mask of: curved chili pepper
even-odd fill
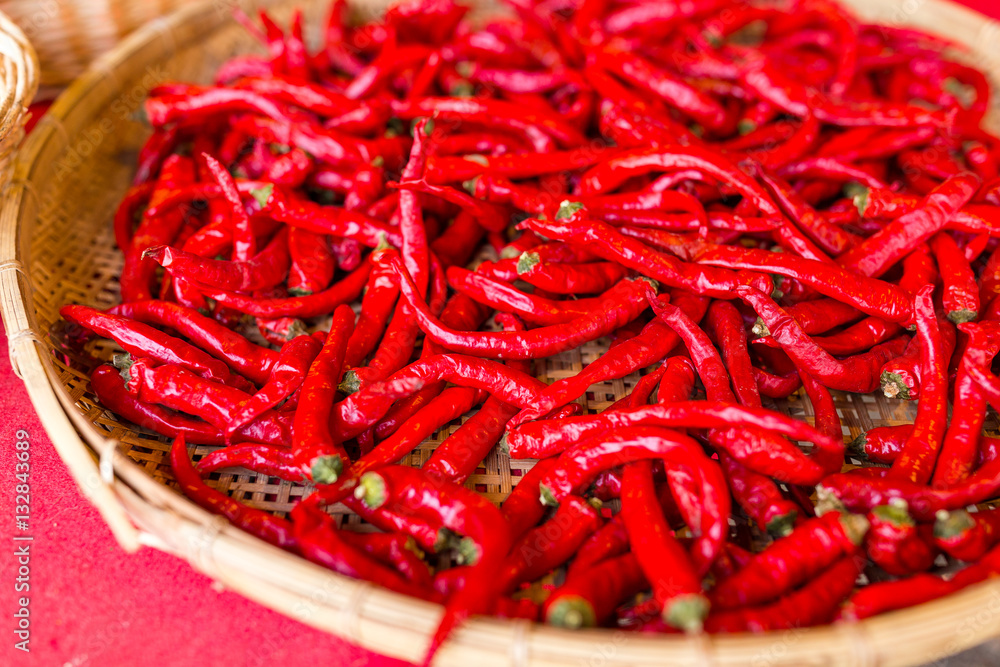
[[[777,399],[787,398],[802,386],[802,382],[797,372],[782,376],[773,374],[753,366],[752,371],[760,394],[767,397]]]
[[[928,570],[932,566],[938,550],[931,548],[925,540],[923,533],[909,515],[905,501],[895,499],[888,504],[876,507],[868,514],[870,529],[865,537],[864,548],[869,558],[886,572],[895,576],[903,576]]]
[[[380,562],[393,568],[408,581],[422,587],[429,588],[433,586],[429,566],[424,560],[424,556],[413,538],[407,535],[395,533],[354,532],[343,529],[338,535],[345,541]]]
[[[141,402],[126,391],[119,370],[109,365],[101,365],[92,372],[90,381],[95,394],[102,405],[134,424],[171,438],[183,437],[192,444],[225,445],[225,437],[221,429],[207,422],[195,419],[154,404]],[[287,426],[256,421],[241,428],[232,438],[232,442],[255,442],[273,445],[287,445]]]
[[[951,557],[968,562],[975,562],[1000,541],[1000,513],[995,509],[984,509],[971,514],[962,508],[951,511],[943,510],[937,513],[934,528],[934,544]]]
[[[784,276],[799,281],[820,293],[851,306],[869,315],[877,316],[889,321],[908,324],[912,317],[911,296],[907,291],[885,282],[861,276],[825,263],[761,250],[740,248],[733,246],[716,246],[706,250],[696,258],[697,262],[710,265],[764,272]],[[766,295],[770,291],[760,290]]]
[[[918,208],[899,217],[874,235],[866,239],[838,258],[838,262],[844,267],[866,276],[878,277],[887,271],[893,264],[918,245],[926,241],[943,227],[975,194],[980,185],[980,179],[970,172],[951,177],[927,195]]]
[[[288,246],[290,261],[287,283],[289,295],[301,296],[319,292],[328,287],[333,278],[336,264],[334,257],[326,237],[301,228],[292,228],[288,234]]]
[[[655,403],[670,403],[690,400],[694,387],[696,376],[695,367],[687,357],[681,356],[675,356],[668,359],[662,364],[663,374],[659,381]]]
[[[364,474],[358,489],[365,505],[374,508],[385,506],[418,514],[425,513],[441,521],[449,529],[473,541],[463,559],[477,569],[479,575],[470,579],[467,586],[454,594],[447,603],[445,614],[434,635],[427,653],[427,662],[450,633],[471,614],[481,610],[486,611],[500,594],[500,580],[493,575],[511,547],[511,535],[499,511],[484,498],[473,491],[457,485],[433,479],[418,469],[394,466]]]
[[[120,304],[111,308],[107,312],[144,323],[172,329],[225,363],[233,370],[258,384],[265,383],[278,356],[273,350],[256,345],[239,334],[223,326],[213,319],[205,316],[192,309],[165,301],[147,300]]]
[[[197,468],[202,476],[223,468],[240,467],[249,469],[256,473],[296,482],[303,481],[300,467],[296,464],[294,456],[290,448],[254,444],[229,446],[212,452],[203,457],[198,463]]]
[[[378,421],[395,401],[410,395],[429,383],[443,381],[484,390],[508,403],[523,407],[532,403],[536,394],[546,385],[537,379],[493,361],[460,355],[436,355],[418,361],[393,374],[383,382],[373,383],[352,394],[335,406],[333,419],[336,424],[336,431],[346,438],[353,437]]]
[[[830,512],[820,517],[808,520],[796,528],[786,537],[779,539],[752,557],[749,563],[727,579],[720,582],[708,593],[714,608],[727,609],[758,605],[777,598],[799,585],[808,581],[844,557],[854,555],[870,525],[863,515]]]
[[[210,287],[238,291],[248,291],[264,289],[277,285],[285,280],[289,270],[288,232],[282,229],[263,251],[247,261],[233,261],[209,259],[168,246],[157,246],[146,249],[142,257],[151,259],[178,277]]]
[[[502,589],[506,594],[513,593],[520,583],[536,581],[570,559],[578,549],[598,528],[602,520],[592,504],[580,497],[572,497],[563,502],[548,521],[528,531],[515,541],[501,569]]]
[[[862,313],[851,305],[832,298],[823,298],[815,300],[797,303],[786,308],[786,312],[796,321],[805,333],[812,335],[825,333],[835,328],[849,324],[862,317]],[[754,333],[761,335],[755,328]]]
[[[359,212],[331,206],[324,206],[296,197],[277,188],[263,194],[267,196],[264,211],[278,221],[293,227],[301,228],[315,233],[351,239],[368,247],[375,248],[384,240],[396,247],[402,246],[402,235],[398,229]]]
[[[330,331],[321,349],[310,366],[300,389],[299,405],[294,417],[292,448],[295,457],[305,476],[319,483],[330,483],[337,480],[350,463],[347,453],[331,428],[331,411],[335,398],[348,340],[354,328],[354,314],[349,306],[341,305],[334,313]]]
[[[399,257],[387,249],[379,259],[392,267],[400,281],[401,293],[413,309],[421,329],[436,342],[452,351],[484,357],[511,359],[530,359],[547,357],[576,347],[583,343],[608,334],[636,318],[645,309],[644,290],[650,286],[644,281],[624,281],[605,297],[602,310],[580,318],[563,327],[547,327],[525,332],[460,332],[443,326],[429,311],[427,305],[420,300],[417,288],[403,266]]]
[[[312,336],[297,336],[287,343],[282,349],[272,368],[268,381],[248,400],[236,408],[231,416],[231,420],[225,431],[228,439],[244,425],[251,422],[269,409],[273,408],[297,390],[302,384],[311,365],[320,351],[323,344]]]
[[[839,360],[835,359],[813,342],[790,317],[767,296],[749,287],[740,287],[736,293],[759,314],[774,340],[799,364],[830,389],[868,393],[875,390],[879,385],[880,372],[885,362],[903,352],[907,342],[906,337],[899,337],[873,347],[870,352]]]
[[[592,294],[604,292],[629,276],[629,269],[610,262],[594,262],[582,264],[559,263],[555,264],[545,263],[532,251],[526,251],[517,260],[517,273],[519,278],[539,289],[556,294]]]
[[[807,627],[828,622],[836,615],[838,605],[850,595],[854,588],[856,579],[862,568],[862,560],[852,557],[841,559],[819,574],[803,587],[772,604],[758,608],[736,609],[711,615],[705,620],[705,629],[709,632],[763,632],[783,629]]]
[[[306,319],[331,314],[340,306],[353,301],[362,293],[372,267],[370,261],[365,261],[350,274],[321,292],[304,296],[281,298],[257,298],[231,291],[205,287],[200,288],[204,295],[235,311],[258,317],[269,318],[290,317]]]
[[[164,333],[144,323],[119,315],[104,312],[84,306],[70,305],[60,308],[60,315],[65,319],[100,335],[112,339],[128,353],[140,357],[148,357],[164,364],[177,365],[210,380],[246,388],[246,381],[232,375],[224,363],[198,348],[180,339]]]
[[[949,319],[956,324],[976,320],[980,306],[979,292],[973,272],[964,254],[958,247],[952,237],[945,233],[939,233],[930,238],[929,242],[938,266],[943,284],[942,300]]]
[[[834,334],[820,337],[813,337],[813,341],[828,353],[835,356],[848,356],[864,352],[901,334],[903,329],[899,324],[889,322],[877,317],[868,317]]]
[[[518,228],[528,228],[549,238],[556,238],[565,242],[587,244],[589,248],[606,259],[619,263],[661,283],[673,287],[677,287],[715,298],[730,299],[736,287],[741,284],[751,284],[770,293],[772,287],[771,282],[766,276],[750,273],[743,274],[716,270],[685,262],[650,248],[641,242],[624,236],[610,226],[598,221],[578,219],[567,220],[561,218],[552,222],[530,219],[521,224]]]
[[[858,237],[838,226],[830,223],[797,194],[788,183],[762,169],[758,176],[765,184],[777,202],[792,221],[783,225],[778,235],[778,242],[802,257],[823,261],[829,261],[828,253],[835,256],[843,253],[859,241]],[[818,251],[811,243],[805,243],[798,232],[798,228],[822,249]]]
[[[284,549],[295,549],[298,545],[289,522],[264,511],[246,506],[204,483],[190,460],[183,434],[175,438],[170,450],[170,460],[172,471],[184,494],[199,505],[210,512],[224,516],[235,526],[267,542]]]
[[[450,286],[483,304],[504,312],[510,312],[515,314],[529,322],[541,325],[552,325],[570,322],[593,311],[605,297],[586,298],[558,301],[523,292],[502,281],[497,280],[483,274],[452,266],[447,269],[447,277]]]

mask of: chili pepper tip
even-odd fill
[[[580,596],[568,596],[552,604],[546,612],[546,622],[551,625],[571,629],[577,629],[585,627],[593,627],[597,624],[594,610],[591,604]]]
[[[664,608],[662,616],[664,621],[671,626],[690,633],[702,630],[703,622],[708,613],[710,605],[708,599],[702,594],[691,594],[676,597],[668,602]]]
[[[953,510],[955,511],[942,510],[937,513],[933,531],[935,538],[942,539],[948,539],[956,537],[974,528],[976,523],[972,516],[964,509]]]

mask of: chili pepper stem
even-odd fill
[[[540,498],[540,502],[544,505],[553,507],[558,506],[559,502],[553,490],[544,484],[539,484]]]
[[[353,394],[360,390],[360,380],[356,372],[352,369],[345,372],[339,385],[338,386],[338,390],[346,396]]]
[[[387,491],[386,484],[383,478],[376,473],[370,472],[362,475],[358,485],[354,492],[355,497],[360,500],[368,507],[372,509],[377,509],[383,505],[387,500]]]
[[[861,543],[871,524],[864,515],[845,512],[841,514],[840,521],[845,534],[853,543],[857,545]],[[898,511],[897,507],[888,504],[887,508]],[[902,512],[906,513],[905,508]]]
[[[787,513],[778,515],[774,517],[768,522],[766,527],[768,534],[775,538],[785,537],[791,533],[798,515],[796,511],[793,510]]]
[[[134,361],[128,352],[123,354],[116,354],[113,356],[112,363],[117,370],[118,370],[127,386],[131,380],[131,368]]]
[[[461,565],[467,565],[472,566],[479,562],[482,553],[475,541],[468,537],[462,537],[454,547],[456,552],[456,562]]]
[[[846,449],[848,454],[863,461],[867,461],[868,457],[864,446],[867,444],[867,434],[863,431],[862,433],[848,443],[847,442]]]
[[[344,469],[344,463],[340,456],[317,456],[313,461],[310,468],[312,479],[315,483],[331,484],[337,481]]]
[[[963,533],[974,528],[976,523],[970,514],[963,509],[953,511],[941,510],[936,513],[936,518],[934,526],[934,537],[940,539],[947,539],[959,536]]]
[[[766,337],[770,336],[770,332],[767,326],[762,319],[758,317],[753,326],[751,330],[754,335],[758,337]]]
[[[519,276],[529,272],[537,265],[541,262],[539,254],[535,252],[525,251],[518,258],[516,269]]]
[[[816,491],[817,501],[815,505],[815,511],[817,516],[821,516],[826,513],[834,511],[841,512],[846,512],[846,507],[834,491],[826,488],[821,484],[816,486]]]
[[[956,324],[966,323],[974,321],[978,316],[978,312],[965,309],[960,309],[962,310],[950,311],[947,316],[949,320]]]
[[[597,624],[593,607],[589,602],[581,597],[572,596],[559,600],[549,608],[546,618],[546,622],[551,625],[571,629],[578,629],[586,627],[593,627]]]
[[[884,395],[888,398],[899,398],[905,400],[910,400],[909,390],[900,374],[889,372],[883,372],[880,381]]]
[[[697,632],[701,630],[704,620],[708,613],[710,605],[708,599],[702,594],[690,594],[676,597],[668,602],[663,611],[662,616],[667,624],[689,633]]]

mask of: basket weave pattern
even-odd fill
[[[59,307],[70,302],[105,308],[117,303],[121,254],[115,246],[110,221],[116,205],[131,180],[136,154],[147,132],[132,116],[149,88],[166,79],[206,82],[226,58],[257,48],[245,31],[219,15],[220,2],[191,6],[154,30],[142,31],[69,90],[34,132],[20,160],[11,201],[0,219],[0,252],[26,263],[29,281],[0,272],[0,290],[13,353],[49,433],[84,491],[95,501],[126,548],[148,543],[182,554],[198,567],[249,596],[287,613],[319,589],[325,596],[303,620],[379,650],[416,660],[440,613],[434,607],[339,577],[241,534],[207,515],[167,488],[172,483],[167,440],[124,423],[98,405],[88,387],[88,372],[115,351],[106,341],[94,341],[83,355],[62,348],[58,335]],[[975,590],[926,606],[938,611],[911,610],[862,624],[805,631],[768,665],[912,664],[925,659],[928,643],[950,652],[1000,632],[1000,619],[994,619],[956,644],[954,627],[932,617],[970,599]],[[442,664],[582,664],[617,635],[603,631],[573,633],[496,621],[476,621],[458,634],[439,656]],[[668,659],[675,664],[750,664],[780,640],[768,637],[691,639],[681,637],[630,637],[606,664],[651,664]],[[212,484],[251,506],[278,512],[287,512],[307,488],[243,471],[215,473]],[[877,396],[834,393],[846,439],[877,426],[912,422],[914,405]],[[496,447],[467,483],[495,502],[502,501],[533,461],[512,461]],[[539,378],[547,382],[574,375],[605,350],[603,341],[536,363]],[[639,375],[594,385],[581,400],[588,412],[599,412],[629,391]],[[276,19],[286,22],[292,4],[306,9],[306,25],[317,25],[327,2],[294,0],[275,9]],[[457,420],[418,447],[404,462],[419,466],[458,425]],[[812,422],[812,410],[807,399],[798,395],[766,406]],[[979,18],[973,46],[984,49],[980,67],[991,65],[988,34],[997,27]],[[925,0],[928,21],[962,11],[932,0]],[[987,583],[973,604],[984,605],[1000,588]],[[898,656],[889,653],[909,636],[916,648]],[[892,639],[884,624],[892,622],[904,627],[900,639]],[[339,505],[331,510],[350,524],[359,520]],[[100,472],[81,438],[102,458]],[[998,425],[992,414],[986,427],[993,432]],[[196,457],[214,448],[198,447]]]

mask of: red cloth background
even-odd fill
[[[131,555],[124,554],[94,508],[82,497],[48,439],[20,381],[11,371],[6,354],[0,356],[0,571],[0,665],[25,665],[78,667],[153,664],[166,666],[205,665],[265,666],[292,662],[297,664],[399,667],[406,664],[374,654],[273,612],[234,593],[214,588],[211,580],[199,574],[181,560],[150,548]],[[17,568],[13,552],[21,543],[12,542],[16,488],[14,448],[19,428],[30,433],[31,562],[30,585],[31,651],[26,654],[13,648],[17,592],[13,592]],[[1000,8],[994,0],[963,0],[965,4],[1000,19]],[[2,335],[1,349],[6,349],[6,337]]]

